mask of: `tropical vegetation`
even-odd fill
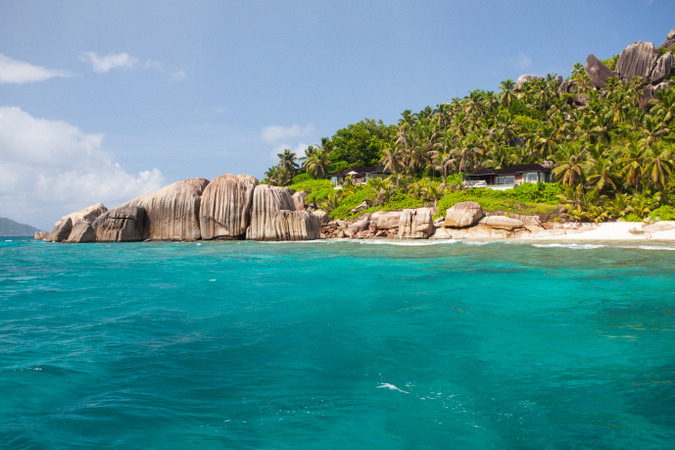
[[[331,217],[345,217],[359,205],[367,206],[366,210],[399,208],[434,204],[442,211],[454,202],[473,199],[503,211],[536,211],[553,215],[553,210],[569,219],[599,221],[620,218],[636,220],[660,214],[662,218],[673,217],[675,149],[675,76],[671,77],[670,86],[656,93],[655,98],[645,102],[646,84],[638,77],[626,82],[611,77],[603,89],[596,89],[581,65],[577,62],[561,90],[562,78],[550,74],[542,79],[531,80],[518,89],[512,79],[502,82],[498,92],[475,90],[465,97],[414,112],[406,109],[395,126],[368,119],[339,130],[330,138],[322,138],[320,144],[308,147],[301,159],[289,150],[279,154],[279,163],[266,172],[264,182],[312,191],[309,199],[331,213]],[[521,187],[506,193],[477,189],[463,190],[460,175],[483,167],[502,168],[516,164],[540,163],[551,162],[556,183],[551,188]],[[392,174],[388,178],[373,180],[362,186],[335,191],[324,177],[343,168],[382,165]],[[542,192],[542,197],[522,199],[517,192]],[[293,182],[297,174],[306,174],[304,183],[316,183],[311,186]],[[617,56],[605,61],[613,69]]]

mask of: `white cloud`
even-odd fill
[[[186,79],[186,72],[183,70],[179,70],[171,74],[171,80],[176,81],[182,81]]]
[[[109,208],[116,206],[139,195],[157,190],[164,185],[164,177],[159,169],[144,170],[135,175],[127,172],[102,148],[103,134],[85,134],[77,127],[66,122],[36,118],[17,107],[0,107],[0,211],[1,215],[20,220],[45,228],[64,215],[101,201]]]
[[[138,65],[139,61],[138,59],[124,52],[115,54],[111,54],[101,57],[95,53],[90,51],[86,51],[80,56],[80,60],[91,63],[93,71],[103,74],[115,69],[123,69],[128,70],[133,68]]]
[[[263,129],[260,138],[264,141],[270,143],[278,143],[279,141],[297,138],[307,137],[316,132],[316,129],[314,125],[310,123],[304,127],[296,124],[289,127],[275,126],[269,126]]]
[[[521,69],[525,69],[532,65],[532,59],[524,53],[521,51],[518,56],[515,57],[511,59],[511,62],[516,68]]]
[[[144,68],[149,69],[153,69],[157,71],[158,72],[163,73],[165,72],[164,67],[162,63],[157,61],[148,60],[143,63]]]
[[[69,77],[73,76],[69,72],[61,70],[54,70],[45,68],[40,66],[36,66],[25,62],[17,61],[0,53],[0,84],[21,84],[29,82],[44,81],[56,77]]]
[[[307,148],[310,144],[300,143],[294,146],[287,144],[281,144],[275,145],[273,149],[270,151],[269,156],[270,161],[277,163],[279,159],[278,154],[283,153],[285,149],[289,149],[295,153],[298,158],[303,157]]]

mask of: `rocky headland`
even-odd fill
[[[34,239],[73,243],[98,242],[231,240],[243,239],[265,241],[351,238],[452,239],[558,238],[588,233],[602,240],[599,224],[546,222],[539,217],[514,214],[486,213],[477,202],[458,203],[445,211],[443,216],[433,220],[438,211],[431,207],[366,213],[352,220],[330,221],[327,213],[306,202],[307,192],[296,192],[287,188],[261,184],[251,175],[234,175],[226,174],[212,179],[194,178],[174,183],[155,192],[138,197],[109,210],[100,203],[60,218],[51,233],[37,232]],[[673,71],[673,56],[670,49],[675,45],[675,30],[672,30],[658,50],[652,42],[637,42],[626,47],[619,55],[613,70],[592,54],[587,57],[584,68],[595,89],[602,91],[612,77],[628,82],[639,76],[645,84],[639,105],[643,107],[660,91],[671,87]],[[674,239],[675,222],[620,224],[621,236],[638,239]],[[574,79],[563,81],[562,77],[556,77],[558,89],[575,96],[574,103],[582,109],[588,100],[579,91]],[[544,77],[524,73],[514,85],[518,91],[529,81]]]

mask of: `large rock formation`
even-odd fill
[[[306,208],[306,199],[310,192],[304,191],[293,193],[292,198],[295,206],[295,210],[300,211],[305,210]]]
[[[115,208],[103,214],[95,220],[93,226],[96,236],[96,240],[100,242],[127,242],[144,240],[147,236],[148,217],[144,208],[136,206],[127,206]]]
[[[651,73],[656,63],[658,56],[658,52],[652,42],[640,42],[632,44],[625,48],[621,53],[617,62],[616,67],[619,77],[624,81],[628,81],[637,76],[641,77],[649,82]]]
[[[432,218],[434,213],[432,208],[419,208],[415,209],[406,209],[401,212],[399,223],[398,238],[401,239],[427,239],[434,231],[433,220]]]
[[[660,48],[670,48],[675,46],[675,29],[672,29],[667,36],[666,41],[662,43],[659,47]]]
[[[370,217],[371,221],[375,222],[377,229],[382,230],[387,230],[391,229],[398,228],[400,223],[401,211],[378,211],[372,213]]]
[[[193,178],[174,183],[155,192],[138,197],[120,206],[121,208],[128,207],[140,207],[146,211],[148,219],[146,230],[146,238],[154,240],[197,240],[201,238],[200,225],[200,200],[203,192],[209,181],[204,178]]]
[[[546,79],[542,76],[539,76],[531,74],[523,74],[518,77],[518,78],[515,84],[515,90],[519,90],[528,82],[535,80],[542,80]]]
[[[71,231],[68,237],[64,242],[71,243],[85,243],[94,242],[96,239],[96,235],[94,230],[92,224],[84,221],[80,221],[80,222],[73,226]]]
[[[60,220],[55,223],[54,229],[50,234],[46,236],[45,240],[55,242],[60,242],[64,241],[75,242],[82,237],[73,236],[73,240],[70,237],[71,230],[80,223],[91,224],[100,216],[109,210],[101,203],[97,203],[78,211],[62,217]]]
[[[522,221],[518,219],[511,218],[504,216],[488,216],[480,220],[479,224],[487,226],[494,229],[499,229],[508,231],[512,231],[519,228],[523,228],[524,225]]]
[[[585,72],[591,80],[596,88],[603,88],[607,80],[611,77],[616,77],[617,73],[611,70],[601,61],[594,55],[590,54],[587,58],[584,67]]]
[[[667,78],[670,74],[672,67],[672,63],[673,57],[671,53],[667,52],[658,58],[650,74],[650,80],[652,84],[659,83]]]
[[[250,175],[233,175],[227,174],[214,178],[204,189],[199,210],[199,219],[202,239],[220,239],[224,240],[245,238],[248,227],[250,223],[252,203],[258,180]]]
[[[66,216],[60,220],[56,222],[54,230],[47,236],[45,240],[49,242],[61,242],[67,239],[72,229],[72,219],[68,216]]]
[[[477,202],[470,201],[466,202],[457,203],[447,210],[444,226],[451,228],[463,228],[473,226],[484,216],[484,212],[481,207]]]
[[[320,235],[320,223],[318,217],[306,211],[295,211],[291,189],[265,185],[256,186],[253,196],[253,202],[251,214],[251,224],[246,234],[246,238],[252,240],[295,240],[318,239]]]

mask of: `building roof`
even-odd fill
[[[468,177],[476,177],[490,175],[514,175],[518,173],[529,172],[550,172],[551,168],[538,164],[521,164],[517,165],[513,165],[502,169],[496,169],[482,168],[464,176]]]
[[[368,174],[388,174],[392,173],[388,170],[384,170],[384,166],[370,166],[366,167],[357,167],[345,169],[328,175],[329,177],[338,176],[346,176],[350,174],[350,172],[355,172],[357,176],[362,176]]]

